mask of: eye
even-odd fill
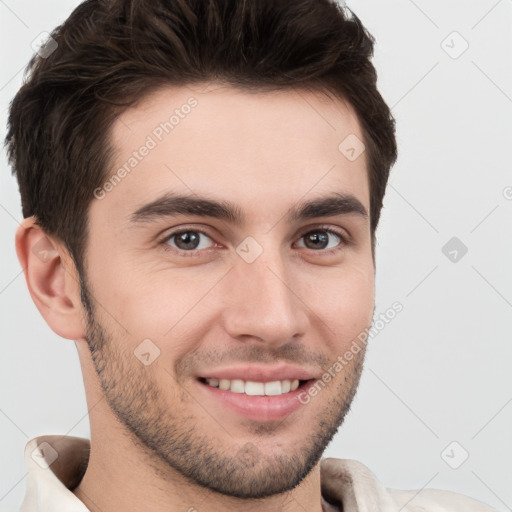
[[[339,249],[348,242],[347,241],[343,234],[331,229],[325,228],[318,228],[303,234],[300,240],[305,240],[305,244],[302,246],[317,251],[321,250],[327,252],[333,252]]]
[[[203,239],[206,239],[212,242],[212,240],[204,231],[188,229],[171,233],[171,234],[167,236],[160,242],[163,246],[165,250],[170,250],[174,249],[181,253],[188,252],[192,252],[207,249],[208,247],[208,242]]]
[[[203,231],[196,229],[182,229],[169,234],[159,242],[165,251],[172,251],[181,256],[200,256],[201,252],[212,248],[216,245],[212,238]],[[349,243],[349,239],[343,234],[331,228],[327,228],[319,227],[302,235],[299,240],[298,246],[318,252],[326,254],[337,252]],[[302,240],[306,241],[301,244]]]

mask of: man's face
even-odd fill
[[[89,316],[87,336],[98,379],[113,414],[156,465],[173,470],[212,490],[243,498],[258,498],[286,491],[298,485],[318,461],[345,416],[357,386],[364,356],[364,348],[313,396],[306,393],[349,348],[354,339],[371,324],[374,302],[374,275],[369,218],[354,210],[359,203],[369,213],[369,191],[365,153],[353,160],[337,148],[347,136],[363,138],[356,116],[346,104],[317,93],[291,90],[250,94],[229,88],[168,88],[158,91],[118,118],[111,132],[116,161],[108,176],[125,167],[112,182],[97,192],[89,211],[90,232],[85,267],[93,314]],[[213,201],[234,207],[237,218],[218,215],[223,208],[190,210],[187,200],[143,208],[166,194]],[[252,393],[288,391],[289,383],[268,383],[299,379],[301,387],[280,395],[256,396],[235,391]],[[205,378],[253,381],[250,385],[228,382],[230,389],[209,386]],[[322,209],[301,211],[306,202],[335,198]],[[352,201],[339,206],[340,196],[352,196]]]

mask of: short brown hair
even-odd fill
[[[377,89],[377,77],[372,62],[374,40],[354,14],[331,0],[87,0],[78,6],[64,23],[50,34],[59,46],[49,55],[35,55],[28,64],[26,81],[13,100],[10,108],[6,144],[9,160],[18,179],[24,217],[35,215],[37,224],[46,232],[64,243],[73,258],[79,272],[83,272],[88,233],[87,212],[95,189],[106,180],[112,153],[108,137],[115,117],[158,87],[220,81],[244,90],[294,87],[333,92],[354,108],[362,128],[368,159],[372,251],[390,169],[396,159],[395,123],[390,111]]]

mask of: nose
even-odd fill
[[[235,263],[235,267],[229,274],[225,285],[229,295],[223,314],[224,327],[230,336],[241,341],[247,341],[252,338],[256,338],[261,342],[278,346],[302,337],[306,333],[309,324],[308,309],[304,297],[302,297],[296,270],[288,268],[283,264],[282,259],[279,255],[271,256],[266,250],[263,255],[251,263],[247,263],[241,259]]]

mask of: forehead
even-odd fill
[[[268,92],[248,92],[221,85],[211,84],[205,87],[166,87],[158,90],[121,114],[113,125],[110,138],[115,157],[106,179],[111,183],[103,200],[92,208],[109,209],[114,221],[125,224],[131,213],[165,192],[195,194],[238,202],[242,210],[252,210],[261,219],[273,219],[300,199],[319,196],[328,192],[351,193],[369,210],[369,198],[365,151],[356,159],[349,159],[342,150],[346,141],[362,141],[363,137],[357,117],[349,104],[319,91],[309,91],[292,88]]]

